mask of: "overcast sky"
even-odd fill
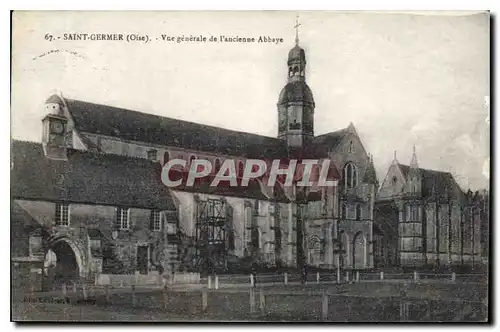
[[[277,133],[277,101],[279,93],[286,82],[288,50],[294,45],[296,12],[94,12],[90,13],[52,12],[17,12],[13,17],[12,92],[12,138],[40,142],[44,100],[57,88],[65,97],[110,105],[237,130],[273,136]],[[489,18],[487,14],[464,15],[340,12],[300,12],[300,44],[306,51],[307,62],[306,79],[315,97],[315,134],[319,135],[342,128],[353,122],[368,152],[373,154],[379,178],[381,182],[396,151],[400,163],[409,163],[414,144],[421,167],[452,172],[463,188],[481,189],[488,186],[483,167],[489,156],[487,114],[484,100],[489,94]],[[171,36],[187,35],[258,37],[263,36],[284,38],[283,44],[189,43],[170,43],[159,41],[161,33]],[[130,33],[147,34],[151,40],[148,44],[105,41],[63,41],[62,33]],[[45,40],[46,33],[62,37],[52,42]]]

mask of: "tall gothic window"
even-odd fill
[[[240,178],[244,177],[243,176],[244,167],[244,163],[242,161],[238,161],[237,176]]]
[[[345,203],[344,202],[341,206],[341,217],[343,220],[347,219],[347,204]]]
[[[349,162],[344,167],[343,175],[344,177],[344,183],[345,187],[349,188],[353,188],[357,186],[357,172],[356,167],[353,163]]]
[[[361,216],[362,218],[361,213],[362,213],[361,209],[361,205],[359,204],[357,204],[356,207],[356,220],[359,220],[357,221],[361,220]]]

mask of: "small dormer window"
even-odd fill
[[[147,159],[152,161],[156,161],[157,159],[157,150],[155,149],[151,149],[147,151]]]
[[[396,185],[398,181],[396,176],[395,175],[392,179],[392,185],[395,186]]]

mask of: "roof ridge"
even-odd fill
[[[448,174],[452,175],[451,172],[447,171],[438,170],[425,168],[421,167],[420,167],[417,169],[424,171],[434,172],[439,173]],[[397,164],[400,166],[408,167],[412,167],[410,165],[404,164],[398,162]]]
[[[187,120],[150,113],[134,110],[127,108],[119,107],[101,103],[101,104],[97,103],[80,100],[77,99],[65,98],[66,101],[82,103],[101,106],[108,108],[112,108],[119,111],[131,112],[132,113],[137,113],[162,119],[166,119],[171,120],[207,127],[215,129],[221,129],[235,133],[240,133],[249,135],[253,135],[263,137],[279,140],[277,137],[274,137],[255,133],[244,131],[239,131],[222,127],[211,125],[201,123]],[[71,106],[70,109],[71,114]]]
[[[348,127],[344,127],[346,128],[343,128],[330,132],[319,135],[314,136],[315,138],[324,136],[336,133],[341,133],[339,132],[344,131],[348,129]]]
[[[144,158],[136,156],[124,155],[113,153],[103,153],[95,151],[89,150],[84,150],[72,148],[67,148],[68,153],[75,153],[83,155],[92,156],[101,156],[111,158],[115,158],[117,157],[123,159],[138,160],[153,164],[159,161],[154,161]],[[42,142],[27,141],[23,140],[12,139],[11,142],[12,144],[17,143],[27,143],[33,145],[42,146]]]

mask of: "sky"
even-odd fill
[[[451,172],[463,188],[479,189],[488,188],[487,161],[489,157],[489,109],[484,102],[489,93],[489,16],[485,13],[438,13],[306,12],[15,12],[13,17],[12,54],[11,134],[14,139],[40,141],[44,101],[56,90],[66,97],[274,137],[277,133],[277,102],[279,93],[286,83],[288,51],[294,46],[296,14],[300,19],[299,38],[307,57],[306,80],[315,97],[315,134],[319,135],[346,127],[352,122],[368,152],[373,154],[378,177],[382,181],[395,155],[399,162],[409,164],[414,145],[420,167]],[[172,36],[192,36],[270,37],[283,38],[283,43],[179,43],[162,41],[161,34]],[[64,33],[113,33],[147,35],[150,42],[63,40]],[[47,40],[49,34],[59,39]]]

